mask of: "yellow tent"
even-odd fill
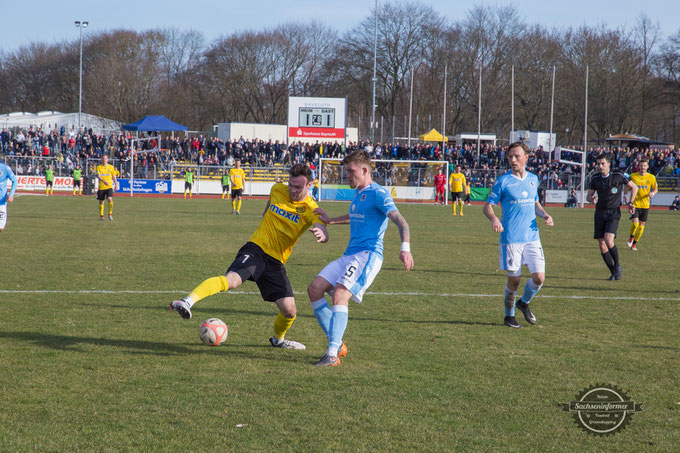
[[[441,133],[435,130],[437,129],[432,129],[432,130],[423,135],[419,135],[418,138],[420,141],[435,142],[442,142],[444,139],[447,143],[448,142],[448,138],[447,137],[443,137]]]

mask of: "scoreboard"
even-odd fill
[[[318,127],[335,128],[335,109],[331,108],[324,108],[302,107],[299,110],[299,127]]]
[[[346,99],[342,98],[289,97],[288,122],[289,140],[304,139],[312,139],[322,141],[339,141],[345,139],[346,127],[345,121],[346,113]]]

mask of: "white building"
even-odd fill
[[[256,139],[266,141],[270,140],[274,142],[277,140],[283,144],[287,143],[287,125],[248,123],[219,123],[217,126],[217,137],[224,141],[238,140],[242,137],[246,140]],[[291,140],[314,144],[318,142],[340,141],[336,139],[302,138],[291,138]],[[358,142],[358,128],[346,128],[347,142]]]
[[[476,146],[477,141],[479,136],[480,146],[489,145],[487,144],[496,145],[497,138],[495,134],[482,133],[478,135],[477,133],[461,133],[456,135],[451,139],[455,142],[456,146],[467,144],[472,144]]]
[[[550,132],[531,131],[525,130],[519,130],[517,131],[512,131],[510,135],[510,143],[512,143],[520,141],[524,143],[531,149],[537,149],[541,146],[544,151],[552,152],[556,146],[556,134],[552,133],[552,141]]]

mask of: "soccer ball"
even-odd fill
[[[199,329],[199,337],[206,345],[213,346],[218,346],[226,341],[228,334],[228,328],[226,323],[220,319],[216,318],[209,318],[202,323]]]

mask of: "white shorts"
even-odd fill
[[[526,265],[529,269],[531,273],[545,273],[545,259],[540,241],[512,244],[500,244],[499,254],[500,258],[500,270],[507,270],[507,275],[515,277],[521,275],[521,266]]]
[[[367,251],[363,251],[352,255],[344,255],[328,264],[318,275],[326,280],[334,286],[341,284],[349,290],[352,294],[352,300],[361,303],[363,295],[370,286],[380,270],[382,265],[383,260],[381,256]]]
[[[0,229],[4,229],[6,225],[7,219],[7,204],[0,204]]]

